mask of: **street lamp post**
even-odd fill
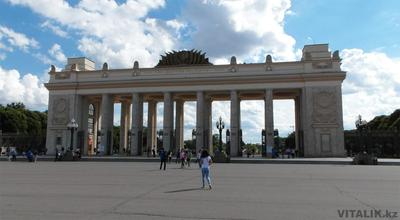
[[[222,149],[222,130],[223,130],[225,126],[224,122],[223,122],[221,117],[218,118],[220,119],[216,122],[216,126],[219,131],[219,145],[218,149],[221,153]]]
[[[359,115],[357,120],[355,121],[355,125],[357,130],[359,134],[359,142],[362,148],[364,148],[364,145],[363,141],[364,143],[362,136],[362,131],[364,127],[367,123],[364,119],[363,121],[361,115]],[[364,149],[362,150],[366,150],[368,154],[369,153],[371,152],[368,152],[368,150],[369,149]]]
[[[196,129],[192,129],[192,144],[194,148],[195,150],[196,148],[196,138],[197,134]]]
[[[71,152],[73,149],[73,137],[74,131],[76,131],[78,127],[78,125],[74,118],[72,118],[70,122],[67,124],[67,128],[71,131],[71,137],[70,148],[69,148]]]
[[[156,132],[158,137],[157,138],[157,149],[161,148],[162,146],[163,148],[163,130],[159,130]]]
[[[363,121],[360,114],[357,120],[356,119],[355,125],[359,134],[360,139],[360,145],[362,145],[363,151],[358,153],[354,158],[353,160],[353,164],[376,165],[378,164],[378,159],[370,149],[368,143],[365,143],[363,136],[364,131],[366,127],[367,123],[364,119]]]

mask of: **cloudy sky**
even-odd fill
[[[160,55],[166,51],[184,49],[200,49],[207,53],[213,63],[228,63],[228,59],[234,54],[240,62],[262,62],[265,58],[265,54],[273,54],[274,61],[291,61],[299,59],[299,52],[305,44],[322,43],[329,43],[330,50],[339,50],[342,58],[342,69],[347,71],[347,77],[343,84],[343,109],[345,129],[352,129],[357,115],[361,114],[365,120],[371,120],[375,115],[388,114],[400,107],[400,0],[339,0],[335,1],[317,0],[134,0],[72,0],[68,1],[56,0],[0,0],[0,105],[19,101],[25,103],[32,110],[47,110],[48,93],[42,84],[48,80],[47,72],[51,63],[62,69],[68,57],[87,56],[99,65],[106,61],[111,68],[131,68],[134,60],[138,60],[141,67],[153,67],[157,62]],[[242,125],[245,142],[259,142],[264,112],[262,101],[242,101]],[[293,101],[274,101],[274,115],[275,127],[285,134],[293,130],[294,120],[294,110]],[[195,103],[185,103],[185,137],[190,139],[190,131],[195,125]],[[224,111],[229,102],[213,102],[213,122],[221,115],[229,128],[229,111]],[[115,122],[118,123],[119,109],[117,104]],[[157,107],[162,114],[162,103]],[[161,116],[158,125],[161,129]]]

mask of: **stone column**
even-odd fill
[[[294,99],[295,107],[295,146],[298,153],[299,154],[295,156],[303,156],[304,149],[303,146],[303,140],[302,135],[303,137],[303,131],[301,119],[301,94]]]
[[[138,93],[132,93],[132,114],[131,143],[131,155],[141,155],[142,149],[142,141],[143,119],[143,101],[142,96]]]
[[[237,91],[231,91],[230,94],[231,98],[230,127],[230,156],[237,156],[239,155],[240,143],[239,133],[240,127],[240,103],[239,96]]]
[[[154,115],[153,126],[152,135],[151,135],[153,140],[152,141],[154,148],[155,146],[155,150],[157,153],[158,149],[157,151],[158,145],[157,147],[158,142],[157,144],[158,139],[157,134],[157,114],[158,110],[157,109],[157,104],[159,103],[155,102],[154,107]]]
[[[69,95],[69,98],[72,105],[68,107],[70,108],[69,117],[67,120],[67,124],[68,123],[73,119],[75,120],[78,125],[78,129],[74,131],[73,136],[73,141],[72,145],[73,149],[71,150],[75,151],[77,149],[79,141],[78,138],[78,133],[83,133],[79,131],[83,130],[82,129],[82,114],[83,108],[81,107],[85,104],[83,104],[83,96],[75,94],[73,95]],[[67,135],[68,139],[67,137],[68,144],[65,149],[69,149],[71,145],[71,133],[69,129],[68,128]]]
[[[169,92],[165,92],[164,95],[164,101],[163,130],[163,147],[165,151],[169,151],[171,149],[173,132],[173,107],[172,94]]]
[[[301,109],[300,114],[301,112],[300,118],[302,122],[303,132],[303,137],[302,135],[304,147],[302,154],[303,153],[304,157],[310,156],[314,156],[315,154],[315,148],[313,140],[314,138],[312,135],[312,117],[311,119],[312,111],[312,105],[313,107],[312,98],[312,89],[308,87],[304,87],[301,91],[300,106]]]
[[[129,117],[128,119],[129,106],[128,102],[126,100],[122,100],[124,101],[121,101],[121,109],[120,128],[120,138],[119,155],[123,155],[124,153],[124,148],[126,151],[127,145],[127,133],[128,123]]]
[[[0,146],[4,146],[2,144],[3,139],[2,134],[2,130],[0,130]]]
[[[272,157],[271,152],[268,152],[268,149],[272,149],[272,148],[274,144],[274,133],[273,114],[273,90],[271,89],[266,89],[265,92],[265,121],[266,141],[267,151],[266,153],[267,157]]]
[[[100,118],[100,102],[98,101],[97,100],[95,104],[94,102],[94,110],[95,108],[94,115],[94,120],[93,141],[93,145],[91,151],[87,153],[90,154],[90,155],[94,153],[94,148],[98,149],[98,132],[100,129],[101,122]]]
[[[101,141],[99,149],[100,154],[112,154],[112,140],[113,120],[113,113],[114,109],[113,102],[113,96],[110,94],[103,94],[102,96],[101,109]]]
[[[173,150],[174,152],[175,150],[176,153],[177,149],[183,148],[184,144],[184,132],[183,134],[184,126],[184,101],[182,100],[177,100],[176,103],[176,108],[175,133],[176,145]]]
[[[147,149],[148,155],[151,155],[151,151],[154,146],[155,148],[156,142],[155,144],[156,126],[156,102],[152,100],[150,101],[148,101],[148,121],[147,128]]]
[[[197,94],[197,102],[196,121],[196,152],[205,147],[204,144],[204,109],[205,101],[204,92],[202,91],[198,91]]]
[[[212,112],[211,105],[212,103],[210,97],[208,97],[205,99],[204,112],[204,147],[211,153],[213,152],[212,145]]]
[[[132,139],[132,135],[128,132],[132,130],[132,101],[130,100],[128,100],[127,113],[127,122],[126,129],[127,137],[126,154],[130,154],[131,152]]]
[[[347,155],[346,154],[344,139],[344,132],[343,117],[342,98],[342,92],[341,85],[340,85],[336,87],[336,93],[337,101],[336,106],[337,120],[338,126],[336,130],[337,131],[336,136],[337,143],[336,141],[336,146],[337,147],[333,146],[334,149],[333,152],[334,156],[342,157]]]
[[[88,130],[89,110],[89,106],[88,97],[82,97],[82,103],[80,115],[81,115],[81,121],[78,128],[78,131],[80,131],[82,136],[80,137],[78,134],[78,138],[82,138],[81,140],[78,140],[78,144],[77,147],[81,147],[81,154],[83,155],[87,155],[88,153],[88,142],[89,138],[88,134]]]

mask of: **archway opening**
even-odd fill
[[[296,135],[295,131],[296,127],[295,121],[295,103],[293,99],[279,99],[273,101],[274,123],[274,152],[273,157],[278,157],[283,158],[294,157],[298,150],[296,147]]]

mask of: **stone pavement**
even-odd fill
[[[180,169],[175,163],[169,164],[166,171],[160,171],[158,162],[56,162],[40,161],[36,163],[2,161],[0,165],[0,219],[39,219],[43,220],[58,219],[212,219],[230,219],[234,220],[245,219],[341,219],[338,213],[347,210],[387,210],[400,213],[400,166],[357,166],[335,165],[272,164],[214,164],[211,171],[213,184],[213,190],[200,190],[200,172],[193,163],[191,168]]]

